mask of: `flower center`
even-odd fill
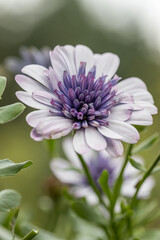
[[[90,125],[96,127],[109,125],[107,119],[110,113],[110,109],[118,103],[115,99],[116,92],[111,88],[116,84],[119,79],[117,76],[105,83],[106,76],[102,76],[97,79],[95,78],[96,72],[96,68],[97,67],[93,66],[86,76],[86,63],[81,61],[77,77],[76,75],[70,76],[67,71],[64,71],[63,78],[63,82],[59,81],[58,84],[58,89],[54,90],[59,99],[61,103],[55,108],[58,108],[64,116],[68,118],[73,120],[73,128],[75,129],[86,128]],[[53,107],[55,107],[55,102],[53,100]]]

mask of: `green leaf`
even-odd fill
[[[89,222],[96,223],[94,224],[99,224],[100,222],[99,215],[94,211],[93,207],[90,206],[86,203],[81,200],[75,202],[74,201],[71,205],[72,208],[75,213],[81,218]]]
[[[133,167],[141,171],[142,172],[146,172],[146,168],[144,167],[145,166],[140,163],[134,160],[133,158],[129,157],[129,161]]]
[[[6,83],[7,79],[4,77],[0,76],[0,100],[1,98],[1,97],[5,89],[6,85]]]
[[[123,176],[120,176],[120,178],[117,178],[114,185],[113,190],[114,204],[115,202],[118,197],[120,193],[121,187],[123,180]]]
[[[24,236],[22,240],[31,240],[37,236],[39,232],[39,230],[34,230],[30,231],[26,236]]]
[[[158,140],[159,139],[159,135],[160,134],[156,133],[154,134],[145,140],[137,146],[132,150],[132,154],[136,154],[141,151],[147,150],[153,146]]]
[[[0,177],[11,176],[15,175],[17,173],[22,169],[29,167],[29,166],[33,164],[32,163],[31,161],[27,161],[20,163],[15,163],[10,160],[6,159],[2,160],[0,160]]]
[[[13,190],[7,189],[0,191],[0,211],[3,212],[7,212],[13,209],[18,208],[21,202],[21,195],[17,192]]]
[[[1,107],[0,108],[0,124],[6,123],[16,118],[17,117],[24,111],[25,107],[23,104],[18,102],[19,103],[16,103],[9,105]]]
[[[107,171],[105,170],[104,170],[101,175],[99,179],[98,180],[99,183],[103,191],[107,196],[110,201],[112,201],[112,194],[110,190],[110,188],[108,182],[109,176]]]

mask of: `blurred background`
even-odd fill
[[[117,74],[123,78],[136,76],[144,80],[155,99],[155,104],[159,109],[160,105],[159,95],[160,91],[160,17],[160,0],[136,0],[132,1],[124,0],[49,0],[0,0],[0,75],[6,76],[8,80],[6,90],[1,101],[1,105],[9,104],[17,101],[14,93],[21,88],[14,82],[14,75],[5,69],[4,60],[10,56],[19,56],[19,48],[22,46],[36,46],[38,49],[44,46],[48,46],[52,49],[57,45],[63,45],[68,44],[75,45],[80,43],[89,46],[94,52],[101,53],[109,51],[115,53],[120,56],[121,63]],[[0,159],[9,158],[15,162],[19,162],[27,160],[32,160],[33,164],[30,168],[25,170],[14,177],[0,180],[0,188],[13,188],[19,191],[23,197],[23,208],[35,224],[39,224],[43,226],[45,220],[43,214],[44,206],[50,206],[47,198],[41,197],[48,191],[48,187],[53,183],[50,179],[51,173],[49,167],[49,157],[43,143],[34,141],[30,139],[30,129],[25,120],[25,116],[32,110],[27,107],[23,114],[14,121],[5,125],[0,125]],[[160,129],[159,113],[154,118],[154,124],[148,128],[141,136],[141,141]],[[146,160],[146,166],[157,156],[159,149],[159,143],[152,150],[142,153]],[[158,183],[153,192],[153,196],[160,202],[159,186]],[[59,184],[54,181],[55,188],[60,189]],[[160,181],[160,176],[156,175],[156,179]],[[158,220],[155,224],[159,224]]]

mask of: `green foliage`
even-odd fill
[[[0,160],[0,177],[11,176],[15,175],[17,173],[22,169],[29,167],[32,163],[31,161],[27,161],[20,163],[15,163],[10,160],[6,159],[2,160]]]
[[[12,237],[12,233],[11,235],[10,231],[5,228],[1,226],[0,227],[0,240],[9,240],[13,239]],[[22,239],[18,237],[16,235],[14,240],[19,240]]]
[[[142,151],[148,150],[150,148],[159,140],[159,135],[160,134],[156,133],[154,134],[145,140],[141,143],[139,144],[134,148],[133,147],[132,154],[136,154]]]
[[[105,170],[104,170],[101,175],[98,181],[103,191],[106,195],[111,202],[112,200],[112,193],[109,186],[108,181],[109,176],[107,171]]]
[[[39,230],[34,230],[30,231],[26,236],[24,236],[22,240],[31,240],[37,236],[39,232]]]
[[[5,89],[6,85],[6,83],[7,79],[4,77],[0,76],[0,100],[1,98],[1,97]]]
[[[131,157],[129,157],[129,160],[132,166],[138,170],[142,172],[145,172],[146,170],[146,168],[144,167],[145,166],[140,163],[136,161]]]
[[[142,236],[140,236],[140,240],[159,240],[160,238],[160,230],[156,229],[154,230],[146,230]]]
[[[19,207],[21,202],[21,197],[19,193],[13,190],[7,189],[5,190],[0,191],[0,211],[3,212],[9,212],[11,210]]]

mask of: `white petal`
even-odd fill
[[[76,171],[72,169],[76,166],[70,164],[70,162],[65,160],[61,158],[55,158],[51,161],[50,166],[50,168],[54,175],[62,182],[68,184],[79,184],[82,180],[82,175],[77,171]]]
[[[45,72],[48,69],[40,65],[32,64],[30,65],[25,66],[22,70],[22,72],[28,75],[36,80],[48,88],[49,88],[48,80],[47,79]]]
[[[100,151],[105,149],[107,145],[107,143],[105,139],[101,133],[95,128],[93,127],[89,127],[85,129],[85,138],[87,143],[89,147],[97,151]]]
[[[158,111],[156,106],[155,106],[151,103],[146,102],[142,101],[136,101],[136,105],[141,106],[141,108],[142,108],[150,112],[150,114],[155,115],[153,114],[157,114]],[[136,109],[134,110],[138,110],[140,109]]]
[[[73,187],[72,186],[71,191],[77,198],[80,198],[85,197],[88,203],[92,205],[96,205],[98,202],[99,201],[97,196],[93,191],[90,186],[75,186],[77,187]]]
[[[81,130],[77,130],[73,138],[73,144],[74,148],[77,153],[82,154],[86,153],[90,149],[86,142],[85,137],[84,129],[79,129]]]
[[[154,181],[153,177],[150,177],[147,179],[146,180],[143,184],[138,194],[138,197],[141,198],[148,198],[150,195],[152,190],[155,185],[155,181]]]
[[[137,142],[139,139],[140,138],[139,135],[138,131],[131,125],[126,122],[118,121],[114,120],[110,120],[109,122],[109,126],[108,127],[113,131],[117,133],[122,136],[122,140],[125,142],[130,143],[132,144]]]
[[[35,140],[36,141],[41,141],[45,138],[40,134],[38,134],[35,128],[33,129],[32,130],[30,134],[31,138]]]
[[[128,104],[120,104],[116,106],[115,106],[111,109],[110,116],[109,114],[108,120],[113,119],[111,120],[117,119],[115,120],[125,121],[129,119],[131,115],[132,111],[131,112],[132,107]]]
[[[113,76],[116,72],[119,66],[120,61],[118,56],[114,54],[110,53],[105,53],[103,54],[98,56],[97,54],[95,59],[96,71],[96,77],[101,77],[103,75],[107,75],[106,80],[106,81],[112,78]]]
[[[137,125],[141,125],[145,126],[152,125],[153,121],[151,114],[147,111],[145,110],[142,110],[138,111],[133,111],[131,116],[129,120],[127,122],[131,124]]]
[[[114,132],[110,129],[107,127],[102,126],[98,128],[99,132],[104,135],[104,136],[109,138],[118,139],[122,140],[122,136],[121,136],[118,134]]]
[[[113,139],[108,139],[107,137],[107,144],[106,151],[113,157],[117,157],[115,158],[122,156],[123,154],[123,143],[122,145],[121,141]]]
[[[118,92],[128,92],[130,90],[136,89],[140,88],[145,89],[147,88],[144,82],[140,79],[135,77],[130,77],[132,78],[125,79],[120,82],[116,85],[116,87],[118,90]]]
[[[74,165],[77,167],[81,168],[81,165],[78,157],[73,147],[73,141],[71,137],[68,137],[64,139],[62,143],[63,149],[64,152],[66,156],[73,164]]]
[[[44,109],[48,110],[46,109],[50,110],[52,109],[51,107],[41,103],[37,101],[32,98],[32,93],[21,91],[20,91],[16,92],[16,94],[17,98],[25,104],[31,107],[38,109]]]
[[[143,90],[137,90],[136,92],[132,93],[133,98],[136,104],[137,101],[142,101],[147,102],[153,104],[154,102],[152,95],[147,91]]]
[[[42,117],[45,122],[45,118],[51,116],[52,116],[50,112],[48,111],[50,110],[36,110],[38,111],[34,111],[28,114],[26,118],[27,123],[31,126],[33,127],[37,127],[36,126],[42,119]]]
[[[24,75],[19,74],[15,76],[15,78],[16,82],[20,85],[19,86],[26,91],[30,92],[37,91],[46,91],[50,90],[48,89],[41,84],[37,81],[33,80],[33,79],[28,77]]]
[[[48,92],[40,91],[36,91],[32,93],[32,95],[33,99],[34,99],[39,102],[45,105],[52,106],[51,101],[53,100],[57,100],[55,101],[60,102],[56,95]]]
[[[91,49],[86,46],[82,45],[76,45],[75,50],[75,59],[77,72],[77,74],[80,66],[81,61],[82,62],[86,62],[87,63],[86,66],[86,74],[87,74],[89,70],[93,67],[94,63],[93,58],[93,53]]]
[[[68,71],[68,72],[71,76],[76,74],[75,61],[75,50],[73,46],[67,45],[62,47],[60,46],[56,46],[53,51],[50,52],[50,55],[53,68],[58,76],[59,77],[59,81],[62,81],[63,79],[63,75],[64,71]]]

